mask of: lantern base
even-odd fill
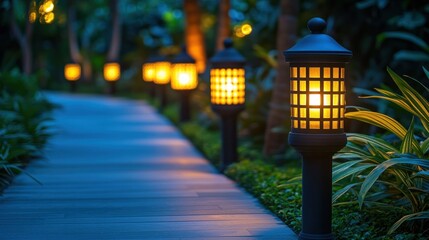
[[[236,105],[222,105],[212,104],[211,107],[214,112],[221,116],[228,116],[237,115],[237,114],[245,109],[245,105],[244,104]]]
[[[317,155],[319,151],[332,154],[343,148],[347,142],[347,138],[345,133],[327,134],[322,134],[300,133],[296,133],[290,132],[288,139],[290,145],[295,148],[301,153],[313,153]]]
[[[333,235],[334,234],[312,234],[302,233],[302,231],[299,235],[299,240],[331,240],[335,239]]]

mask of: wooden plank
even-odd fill
[[[296,239],[296,235],[277,218],[259,204],[257,200],[246,193],[233,182],[215,170],[170,123],[144,102],[85,95],[73,95],[50,93],[49,98],[62,105],[63,109],[56,112],[55,135],[46,150],[46,160],[37,160],[26,169],[44,184],[40,186],[24,175],[19,175],[0,199],[0,238],[9,239],[236,239]]]

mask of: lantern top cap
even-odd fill
[[[326,27],[326,22],[322,18],[316,17],[309,20],[307,26],[311,33],[300,40],[294,46],[283,52],[287,62],[309,62],[318,63],[341,62],[349,62],[352,56],[352,52],[342,46],[331,37],[323,32]]]
[[[245,63],[245,58],[234,48],[233,47],[233,43],[232,39],[228,38],[226,38],[223,43],[224,43],[224,49],[222,50],[217,52],[210,60],[212,67],[217,68],[237,68],[244,67]]]
[[[187,49],[185,45],[181,47],[183,48],[182,49],[181,52],[170,62],[173,63],[196,63],[195,59],[187,53]]]

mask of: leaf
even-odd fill
[[[418,46],[424,50],[429,52],[429,45],[427,45],[425,41],[413,34],[412,34],[405,32],[394,31],[390,32],[385,32],[378,35],[377,34],[376,41],[376,45],[378,49],[384,41],[389,38],[399,39],[407,41],[412,43]]]
[[[356,186],[360,185],[362,183],[351,183],[334,193],[332,197],[332,203],[335,203],[337,200],[351,189]]]
[[[373,186],[383,172],[387,169],[397,164],[408,164],[421,166],[427,168],[429,168],[429,161],[426,159],[420,159],[400,158],[395,158],[386,161],[380,164],[369,173],[362,184],[362,186],[359,192],[358,199],[358,201],[361,208],[363,206],[362,205],[368,192]]]
[[[422,211],[420,212],[419,212],[407,215],[404,216],[392,225],[388,231],[388,233],[386,234],[391,234],[397,230],[405,221],[410,221],[422,219],[429,219],[429,211]]]
[[[414,89],[403,79],[389,68],[386,69],[408,102],[408,104],[414,108],[417,115],[422,121],[427,121],[425,122],[429,123],[429,102],[421,95]],[[429,128],[425,130],[429,131]]]
[[[418,144],[416,139],[414,137],[414,118],[412,118],[412,122],[411,120],[410,126],[401,144],[400,151],[401,149],[401,153],[405,154],[406,153],[414,153],[418,155],[420,158],[423,155],[421,150]],[[414,146],[418,145],[417,146],[417,147]]]
[[[345,178],[360,172],[364,171],[369,168],[376,166],[376,164],[372,164],[366,163],[368,164],[358,166],[356,167],[346,169],[333,175],[332,182],[335,183]]]
[[[423,62],[429,62],[429,54],[423,52],[407,50],[400,50],[394,54],[394,58],[392,58],[396,61],[406,61]]]
[[[420,146],[423,154],[426,155],[428,153],[429,149],[429,138],[428,138],[422,142]]]
[[[429,71],[424,67],[422,67],[425,74],[428,79],[429,79]]]
[[[382,128],[388,131],[393,133],[401,139],[405,137],[407,131],[399,122],[392,118],[384,114],[378,113],[379,112],[365,111],[358,111],[354,112],[349,112],[345,113],[345,117],[351,119],[353,119],[368,123],[375,126]]]
[[[416,173],[411,176],[410,178],[423,178],[427,180],[429,180],[429,171],[420,171]]]
[[[366,145],[366,144],[370,144],[387,152],[399,152],[399,150],[395,148],[395,147],[388,143],[384,140],[379,138],[363,134],[355,133],[347,133],[347,137],[348,141],[353,142],[360,142]]]

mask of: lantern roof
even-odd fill
[[[160,55],[156,55],[158,56],[151,57],[151,62],[169,62],[168,58],[164,56]]]
[[[187,53],[187,49],[186,46],[183,46],[181,52],[170,62],[173,63],[196,63],[195,59]]]
[[[348,62],[352,56],[352,52],[342,46],[331,37],[323,32],[326,27],[326,22],[321,18],[316,17],[309,20],[307,24],[308,29],[311,31],[311,34],[306,36],[296,43],[294,46],[283,52],[287,62],[334,62]]]
[[[224,40],[224,49],[220,51],[217,52],[210,60],[212,67],[217,68],[228,68],[226,67],[233,68],[239,68],[244,66],[245,64],[245,58],[234,48],[233,47],[233,41],[229,38],[228,38]]]
[[[153,56],[149,56],[143,63],[144,64],[149,63],[153,63],[157,61],[157,57]]]

